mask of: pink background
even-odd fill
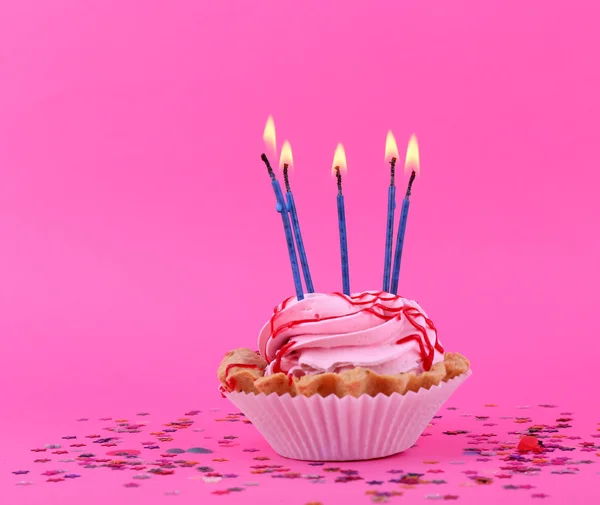
[[[0,382],[11,386],[3,391],[3,410],[16,417],[29,413],[92,413],[103,408],[189,405],[190,398],[217,401],[215,369],[224,351],[236,346],[252,346],[272,307],[293,291],[283,235],[267,173],[260,161],[263,127],[269,112],[275,116],[279,142],[291,140],[296,164],[292,182],[316,290],[341,290],[334,181],[329,172],[336,142],[346,146],[349,171],[344,181],[353,291],[381,288],[388,170],[383,161],[385,134],[391,127],[403,152],[410,133],[418,133],[423,169],[414,189],[401,277],[401,293],[418,300],[437,324],[445,347],[470,356],[475,374],[459,394],[463,401],[556,402],[566,399],[580,409],[595,409],[581,384],[597,382],[599,279],[598,118],[600,114],[598,3],[593,1],[547,2],[498,1],[360,2],[199,2],[195,0],[75,2],[7,1],[0,10],[0,284]]]
[[[381,288],[388,170],[383,160],[385,133],[392,128],[403,153],[410,133],[417,132],[423,171],[414,188],[401,276],[401,293],[419,300],[435,321],[446,349],[461,351],[472,359],[474,375],[453,398],[454,405],[519,404],[555,403],[588,419],[576,427],[589,435],[600,412],[584,384],[597,384],[599,277],[600,68],[597,63],[599,4],[595,1],[458,0],[347,2],[261,0],[257,2],[18,0],[0,5],[0,370],[3,449],[0,494],[12,505],[122,502],[127,493],[118,475],[90,472],[63,489],[43,482],[27,489],[16,487],[10,471],[29,467],[36,482],[41,478],[29,450],[71,432],[86,433],[76,417],[126,416],[148,409],[157,425],[190,408],[232,409],[216,392],[215,370],[224,351],[237,346],[251,346],[274,305],[294,291],[282,231],[268,177],[259,158],[266,115],[275,115],[279,142],[291,140],[296,164],[292,182],[316,290],[341,290],[334,180],[329,176],[333,150],[340,140],[346,147],[349,170],[344,182],[353,291]],[[463,439],[444,439],[379,467],[408,465],[409,458],[457,460]],[[162,481],[159,476],[132,496],[162,503],[165,486],[184,486],[179,503],[197,503],[199,491],[184,481]],[[571,503],[588,503],[598,486],[581,479],[571,492]],[[295,481],[300,503],[330,495]],[[564,479],[536,483],[563,504]],[[250,426],[241,443],[270,451]],[[480,503],[486,490],[460,490],[463,503]],[[190,431],[180,444],[215,444]],[[250,502],[277,490],[268,488],[240,497]],[[464,426],[458,418],[443,421],[453,430]],[[235,496],[214,498],[221,503],[238,502]],[[354,498],[354,487],[340,491]],[[279,492],[291,488],[280,479]],[[400,195],[407,180],[399,177]],[[238,465],[251,465],[250,455]]]

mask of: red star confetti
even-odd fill
[[[520,440],[517,449],[523,452],[531,451],[536,452],[540,452],[544,449],[540,444],[538,438],[531,436],[523,436]]]

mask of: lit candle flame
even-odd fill
[[[390,162],[392,158],[398,159],[398,150],[396,141],[393,134],[391,130],[387,134],[386,138],[385,151],[385,161]]]
[[[288,165],[288,168],[293,169],[293,160],[292,151],[290,143],[286,140],[283,144],[280,157],[280,169],[283,169],[284,165]]]
[[[338,142],[335,152],[332,167],[332,174],[335,175],[336,173],[336,168],[339,168],[340,172],[346,172],[347,170],[346,157],[344,148],[342,144]]]
[[[276,133],[274,121],[272,116],[269,116],[266,123],[263,134],[263,139],[267,148],[271,150],[274,153],[276,153]]]
[[[420,170],[419,149],[417,139],[414,133],[410,138],[407,149],[406,155],[405,170],[405,174],[414,171],[419,176]]]

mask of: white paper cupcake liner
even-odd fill
[[[277,454],[292,459],[318,461],[353,461],[379,458],[403,452],[413,446],[439,409],[453,393],[471,374],[470,370],[464,374],[430,388],[404,394],[351,397],[340,398],[334,395],[323,397],[316,395],[309,398],[303,396],[251,394],[234,392],[225,394],[227,398],[248,418]]]

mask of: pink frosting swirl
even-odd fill
[[[429,370],[432,365],[443,360],[443,348],[439,342],[434,325],[417,303],[385,292],[369,291],[349,296],[340,293],[324,294],[308,294],[300,301],[293,297],[287,299],[274,309],[274,314],[261,330],[258,341],[259,352],[267,362],[266,375],[282,372],[295,376],[328,372],[338,372],[356,367],[368,368],[380,374],[393,374],[403,372],[420,372]]]

